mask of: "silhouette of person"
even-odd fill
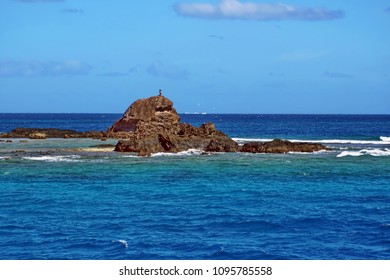
[[[159,89],[159,96],[162,96],[162,91],[163,90]]]

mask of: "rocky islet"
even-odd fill
[[[205,123],[198,127],[185,123],[180,123],[180,117],[173,105],[172,101],[161,95],[137,100],[126,110],[122,117],[118,120],[106,131],[94,131],[80,132],[73,130],[64,130],[53,128],[17,128],[8,133],[0,134],[0,138],[26,138],[35,139],[58,138],[92,138],[105,140],[108,138],[113,138],[118,139],[115,149],[116,152],[129,152],[136,153],[141,156],[148,156],[154,153],[164,152],[175,153],[195,149],[202,150],[206,152],[235,152],[258,153],[312,152],[329,149],[325,146],[317,143],[293,143],[287,140],[275,139],[269,142],[254,142],[246,143],[241,146],[221,131],[217,130],[213,123]]]

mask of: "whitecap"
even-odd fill
[[[133,155],[124,155],[121,157],[126,158],[138,158],[141,156]]]
[[[150,156],[152,157],[171,156],[186,156],[195,155],[199,155],[203,153],[204,153],[204,151],[196,149],[190,149],[188,150],[176,153],[169,153],[165,152],[155,153]]]
[[[232,140],[240,144],[246,143],[249,142],[269,142],[275,139],[263,138],[232,138]]]
[[[80,162],[82,161],[78,159],[82,157],[78,155],[69,155],[67,156],[48,156],[30,157],[23,157],[23,159],[31,160],[35,161],[54,162]]]
[[[127,249],[128,248],[128,244],[126,240],[121,239],[119,240],[114,240],[111,242],[116,242],[121,244]]]
[[[0,157],[0,160],[7,160],[11,159],[11,157]]]
[[[306,152],[288,152],[288,154],[294,154],[298,155],[300,154],[305,155],[320,154],[329,152],[331,151],[325,150],[318,150],[320,151]]]
[[[381,141],[385,142],[389,142],[390,144],[390,137],[380,136]]]
[[[390,149],[383,149],[385,150],[379,149],[362,149],[364,150],[356,151],[344,151],[337,155],[337,157],[354,156],[354,157],[367,155],[379,157],[380,156],[390,156]]]

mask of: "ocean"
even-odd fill
[[[197,126],[208,121],[214,122],[217,127],[241,144],[252,140],[263,141],[280,138],[298,142],[307,141],[322,143],[333,150],[313,153],[266,154],[226,153],[204,154],[200,151],[192,150],[176,154],[155,154],[150,157],[138,157],[134,154],[116,153],[106,149],[101,151],[92,148],[102,144],[115,144],[116,140],[63,139],[30,140],[26,143],[14,138],[11,142],[0,142],[0,259],[62,259],[83,260],[114,259],[191,260],[264,259],[299,260],[390,259],[390,115],[298,115],[182,114],[181,120]],[[0,114],[0,132],[6,132],[17,127],[30,127],[72,129],[80,131],[106,130],[121,114]]]

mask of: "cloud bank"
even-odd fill
[[[62,62],[53,62],[31,61],[0,60],[0,77],[27,77],[50,76],[66,76],[85,75],[89,74],[92,68],[89,64],[80,61],[74,60],[70,60]]]
[[[157,61],[148,67],[147,72],[151,75],[156,77],[160,77],[172,79],[186,79],[188,76],[188,71],[179,67],[175,65],[166,65],[158,61]]]
[[[245,3],[238,0],[221,0],[217,5],[202,3],[177,3],[174,7],[177,14],[187,17],[193,17],[205,19],[231,19],[254,20],[264,21],[271,20],[305,20],[309,21],[330,20],[342,18],[344,15],[341,10],[331,10],[323,8],[307,8],[284,4],[274,4],[245,2]]]

